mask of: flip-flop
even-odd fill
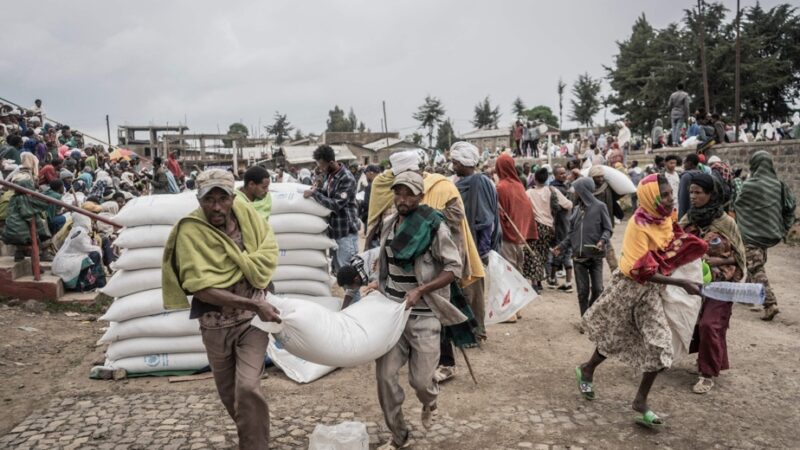
[[[659,429],[664,426],[663,420],[651,410],[648,409],[643,415],[635,419],[636,423],[645,427],[652,429]]]
[[[576,367],[575,371],[578,384],[581,395],[586,399],[591,401],[595,399],[595,394],[592,383],[584,381],[582,377],[582,371],[580,367]]]

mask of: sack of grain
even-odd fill
[[[304,214],[291,213],[287,214],[276,214],[270,215],[269,222],[272,227],[275,234],[288,233],[317,234],[324,234],[328,227],[328,223],[324,218],[309,214]]]
[[[126,227],[132,227],[144,225],[173,225],[180,219],[199,207],[195,192],[185,192],[180,194],[169,194],[142,196],[135,198],[126,204],[114,218],[114,221]]]
[[[106,356],[108,360],[114,361],[125,358],[155,354],[197,353],[206,351],[202,339],[201,335],[189,335],[191,336],[167,337],[144,337],[127,339],[110,343],[106,352]]]
[[[100,289],[101,292],[111,297],[122,297],[145,290],[161,288],[161,268],[149,268],[151,269],[129,270],[120,270],[113,275],[106,286]]]
[[[144,247],[142,248],[131,248],[123,251],[117,260],[111,263],[111,268],[116,271],[121,270],[135,270],[151,268],[160,268],[162,264],[162,259],[164,247]]]
[[[142,225],[123,229],[114,242],[114,245],[120,248],[130,249],[135,248],[158,247],[164,247],[172,229],[173,225]]]
[[[200,334],[199,325],[197,319],[189,319],[189,310],[181,310],[127,320],[123,322],[112,322],[103,336],[99,339],[98,343],[109,343],[122,340],[143,337],[170,337],[196,335]]]

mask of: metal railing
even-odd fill
[[[38,192],[17,185],[0,178],[0,185],[14,190],[19,193],[28,195],[45,202],[59,206],[75,213],[82,214],[94,220],[102,222],[117,228],[122,228],[123,226],[106,217],[104,217],[81,208],[47,196]],[[36,227],[36,220],[32,219],[30,223],[31,241],[31,258],[33,275],[35,281],[41,280],[41,271],[39,253],[38,237]]]

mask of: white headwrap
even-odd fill
[[[455,160],[467,167],[475,167],[479,161],[480,156],[478,148],[471,143],[460,141],[452,145],[450,149],[450,155],[451,159]]]
[[[410,149],[409,151],[398,152],[390,155],[390,162],[393,174],[396,176],[407,171],[415,171],[420,169],[420,158],[418,152]]]

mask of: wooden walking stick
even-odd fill
[[[467,356],[465,351],[462,347],[458,347],[460,350],[465,361],[472,379],[475,384],[478,385],[478,382],[475,376],[470,362]]]
[[[505,218],[510,224],[517,235],[523,242],[523,244],[528,251],[529,251],[531,255],[536,255],[536,252],[528,245],[527,240],[521,233],[517,227],[502,207],[498,203],[498,208]]]

